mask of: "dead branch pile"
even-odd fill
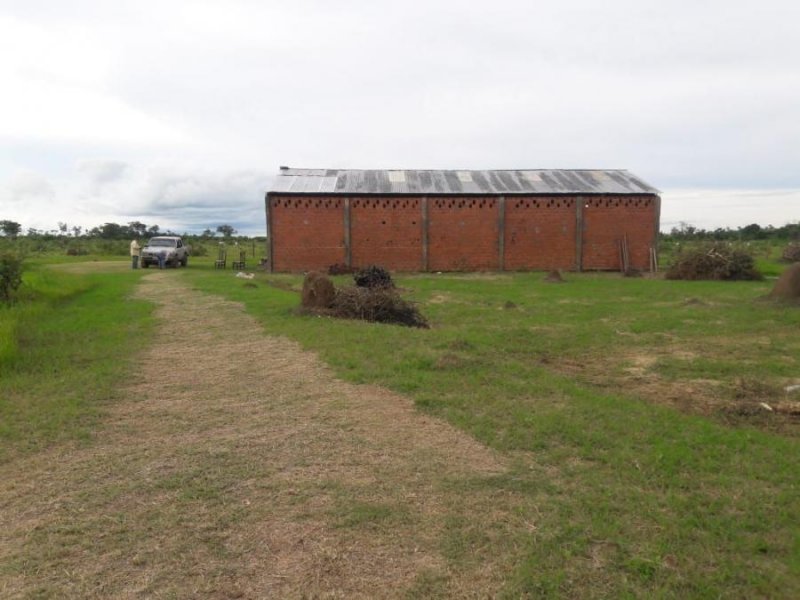
[[[339,275],[352,274],[355,270],[343,263],[336,263],[329,266],[327,270],[328,275]]]
[[[714,243],[709,245],[695,246],[685,249],[678,254],[666,274],[666,279],[681,280],[762,280],[763,276],[755,267],[755,262],[753,256],[747,252],[732,245],[721,243]]]
[[[336,295],[329,313],[336,317],[363,320],[374,322],[399,324],[411,327],[429,328],[428,323],[415,304],[405,300],[393,288],[344,287],[336,290]]]
[[[332,282],[328,277],[321,273],[312,271],[307,274],[304,280],[303,286],[301,303],[303,308],[310,309],[321,309],[328,308],[333,304],[336,294],[335,288]]]
[[[782,260],[786,262],[800,262],[800,242],[791,242],[784,250],[782,256]]]
[[[379,266],[373,265],[357,271],[354,275],[354,280],[357,286],[363,288],[394,288],[394,284],[390,274],[387,270]]]
[[[428,323],[415,304],[403,299],[396,290],[388,272],[379,267],[371,267],[356,274],[363,273],[364,277],[361,281],[370,282],[372,286],[361,286],[336,288],[331,280],[324,274],[317,272],[309,272],[304,279],[300,312],[332,316],[340,318],[365,320],[373,322],[397,324],[412,327],[429,328]]]
[[[769,296],[774,299],[791,302],[800,302],[800,261],[790,266],[781,274]]]

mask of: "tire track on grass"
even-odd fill
[[[257,322],[238,304],[188,289],[172,271],[145,275],[137,295],[155,303],[160,326],[119,403],[113,406],[90,448],[62,447],[0,467],[5,484],[0,492],[0,558],[0,592],[9,597],[49,593],[74,597],[380,597],[412,595],[492,596],[500,589],[512,566],[504,535],[522,525],[513,514],[519,498],[480,482],[506,471],[503,459],[455,428],[415,411],[410,399],[374,386],[357,386],[338,380],[322,362],[290,340],[265,335]]]

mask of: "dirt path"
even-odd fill
[[[202,597],[225,598],[311,597],[337,598],[418,596],[487,597],[496,593],[510,573],[502,542],[505,530],[525,526],[512,515],[517,499],[481,482],[506,470],[501,458],[454,428],[416,412],[408,399],[376,387],[356,386],[337,380],[315,356],[287,339],[268,337],[239,305],[186,289],[173,271],[147,274],[138,293],[156,304],[161,326],[135,381],[113,407],[91,446],[50,450],[0,468],[0,597]]]

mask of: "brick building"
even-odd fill
[[[550,270],[619,270],[624,260],[632,269],[649,270],[659,228],[660,192],[625,170],[504,170],[500,171],[291,169],[283,166],[266,198],[270,267],[273,272],[299,272],[341,264],[356,267],[377,264],[396,271]]]

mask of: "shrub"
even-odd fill
[[[712,244],[685,248],[678,253],[666,274],[666,279],[683,280],[762,280],[763,276],[755,267],[755,261],[752,255],[744,250],[729,244],[721,243]]]
[[[88,250],[76,244],[75,245],[71,245],[67,247],[66,251],[66,255],[71,256],[80,256],[88,254]]]
[[[207,249],[205,245],[197,243],[199,244],[193,244],[187,247],[190,256],[197,257],[205,257],[209,254]]]
[[[363,288],[393,288],[394,286],[390,273],[385,269],[379,266],[373,265],[357,271],[354,275],[354,280],[357,286]]]
[[[10,302],[13,298],[22,281],[23,259],[16,253],[5,251],[0,254],[0,302]]]

